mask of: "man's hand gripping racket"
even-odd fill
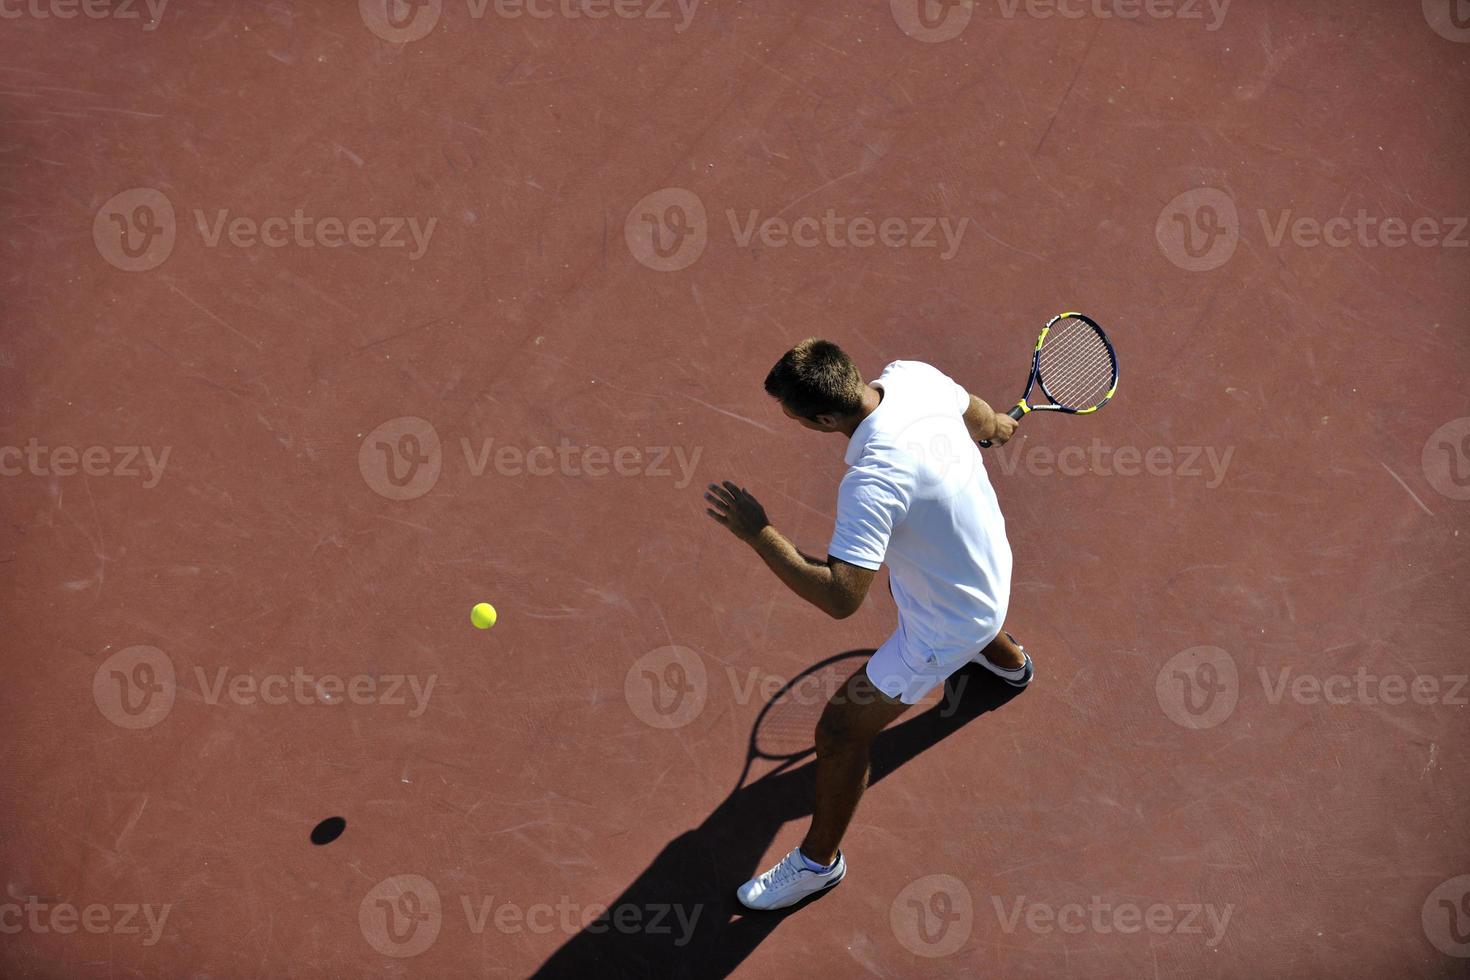
[[[1091,318],[1076,312],[1058,314],[1042,328],[1034,349],[1030,374],[1023,396],[1007,414],[1018,421],[1033,411],[1057,411],[1069,414],[1088,414],[1096,411],[1111,400],[1116,391],[1118,382],[1118,363],[1112,344],[1100,326]],[[1047,404],[1031,403],[1033,389],[1038,387]],[[980,441],[980,446],[988,448],[992,443],[989,439]]]

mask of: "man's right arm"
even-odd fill
[[[972,441],[989,440],[995,444],[1003,444],[1009,440],[1018,423],[1008,415],[995,412],[988,403],[974,395],[970,395],[970,404],[962,417]]]

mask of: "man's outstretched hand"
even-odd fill
[[[705,511],[713,519],[727,528],[740,539],[748,543],[758,536],[769,523],[763,507],[750,493],[730,481],[723,481],[722,485],[710,484],[704,498],[712,505]]]

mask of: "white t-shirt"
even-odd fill
[[[844,458],[850,467],[839,487],[836,524],[829,555],[874,571],[887,562],[907,654],[931,664],[971,656],[1000,632],[1008,606],[1012,559],[1001,512],[978,448],[970,438],[962,418],[969,405],[968,392],[937,369],[918,361],[894,361],[872,384],[883,391],[882,403],[855,429]]]

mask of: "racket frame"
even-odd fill
[[[1115,349],[1106,333],[1097,322],[1087,315],[1072,311],[1057,314],[1044,325],[1033,348],[1032,364],[1024,394],[1006,414],[1017,421],[1033,411],[1057,411],[1069,414],[1091,414],[1107,404],[1115,395],[1119,380],[1119,367]],[[1082,321],[1095,331],[1104,343],[1111,363],[1112,377],[1109,387],[1100,401],[1095,405],[1084,408],[1074,408],[1056,403],[1040,371],[1040,357],[1042,348],[1052,328],[1063,319],[1074,319]],[[1049,400],[1049,404],[1032,404],[1029,399],[1033,389],[1039,383],[1043,394]],[[992,443],[989,439],[979,442],[982,447],[988,448]]]
[[[1074,311],[1061,313],[1055,316],[1042,328],[1033,351],[1032,370],[1023,396],[1008,414],[1017,419],[1032,411],[1059,411],[1069,414],[1089,414],[1095,412],[1108,403],[1115,395],[1119,380],[1119,370],[1116,352],[1109,337],[1097,322],[1087,315]],[[1112,379],[1106,392],[1095,405],[1084,408],[1073,408],[1056,403],[1040,370],[1040,354],[1045,341],[1054,325],[1064,319],[1080,320],[1094,330],[1106,347],[1112,370]],[[1030,404],[1029,397],[1033,388],[1038,383],[1050,404]],[[1012,414],[1019,410],[1020,414]]]

